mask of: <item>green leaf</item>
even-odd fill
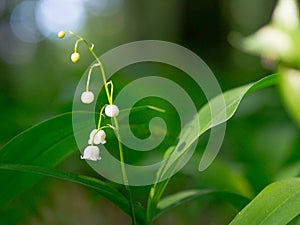
[[[210,129],[227,121],[232,118],[238,107],[243,98],[248,94],[276,84],[277,84],[279,79],[278,74],[274,74],[263,78],[256,82],[250,83],[250,84],[235,88],[225,92],[223,95],[220,95],[213,99],[210,104],[217,107],[218,114],[213,117],[211,115],[210,109],[210,105],[206,104],[199,112],[199,119],[202,129],[195,134],[193,134],[195,140],[205,132]],[[208,151],[205,151],[199,165],[199,171],[205,170],[215,158],[217,152],[212,153]],[[223,104],[219,105],[217,104],[221,102],[224,97],[226,108],[222,108]],[[190,143],[186,147],[186,149],[192,144]],[[221,115],[226,114],[225,118]]]
[[[158,203],[156,217],[157,217],[163,213],[179,205],[198,198],[208,196],[206,195],[211,195],[216,196],[229,202],[234,206],[239,209],[242,209],[245,205],[249,203],[250,200],[240,195],[228,192],[222,192],[210,190],[205,190],[201,189],[203,190],[188,190],[184,191],[168,196],[164,198]]]
[[[200,110],[197,117],[196,117],[184,127],[180,138],[172,153],[168,153],[169,156],[166,163],[160,169],[157,174],[157,181],[151,188],[148,202],[147,221],[150,222],[155,214],[157,204],[163,193],[167,185],[170,178],[166,178],[175,171],[180,163],[184,160],[186,155],[192,154],[190,151],[192,145],[203,133],[212,128],[229,120],[235,113],[241,101],[247,93],[250,93],[278,83],[278,75],[274,74],[264,78],[256,82],[232,89],[218,96],[213,99],[203,107]],[[199,165],[199,170],[202,171],[208,167],[215,158],[218,152],[205,151]],[[212,117],[211,114],[210,106],[213,106],[218,113]],[[198,120],[201,125],[200,130],[197,130],[193,124],[198,123]],[[184,142],[184,147],[180,149],[180,147]],[[225,100],[225,109],[223,104],[219,104],[224,102]]]
[[[72,125],[72,113],[68,113],[53,118],[34,126],[15,137],[0,150],[0,172],[1,192],[6,194],[0,195],[0,207],[4,206],[21,193],[39,181],[44,176],[49,176],[81,184],[96,189],[102,195],[114,203],[126,213],[130,213],[127,199],[115,190],[102,182],[95,179],[51,169],[73,153],[79,151],[74,137]],[[84,135],[88,134],[86,124],[83,122],[78,124],[79,132]],[[136,216],[142,216],[141,210],[138,209],[140,213]],[[28,173],[21,173],[15,171],[22,171]],[[81,114],[87,112],[75,112]]]
[[[45,176],[52,177],[81,184],[94,189],[98,192],[104,197],[110,199],[114,203],[119,206],[124,206],[120,208],[128,208],[128,202],[125,197],[116,190],[105,183],[97,179],[90,177],[66,172],[48,168],[37,166],[25,165],[5,164],[0,165],[0,170],[7,170],[23,172],[37,174]]]
[[[199,110],[198,117],[196,117],[189,123],[183,128],[182,134],[179,138],[179,141],[175,149],[169,157],[168,162],[165,166],[162,173],[160,175],[160,180],[164,180],[162,176],[168,177],[168,175],[172,173],[176,166],[182,158],[190,153],[189,150],[193,143],[204,133],[208,130],[227,121],[233,116],[237,109],[241,101],[246,94],[272,85],[278,82],[278,75],[271,75],[256,82],[236,88],[228,91],[223,94],[216,97],[203,107]],[[199,165],[199,170],[202,171],[206,169],[215,158],[218,152],[205,151],[202,157],[201,161]],[[201,125],[200,130],[198,130],[192,125],[199,121]],[[213,106],[215,111],[219,112],[212,116],[210,107]],[[184,147],[182,150],[180,147],[184,142]],[[225,109],[224,107],[223,101],[225,101]]]
[[[130,215],[131,211],[129,207],[128,200],[121,193],[104,182],[95,178],[71,173],[54,169],[37,166],[25,165],[6,164],[4,165],[0,165],[0,170],[9,170],[30,173],[37,174],[41,175],[55,178],[80,184],[87,187],[91,188],[97,191],[99,194],[108,199],[113,203],[119,208],[129,215]],[[142,220],[143,216],[143,210],[140,206],[136,206],[135,211],[139,220]]]
[[[64,114],[45,121],[32,127],[13,138],[13,139],[0,149],[0,167],[9,164],[17,164],[25,166],[27,165],[40,166],[45,168],[53,168],[73,153],[78,152],[78,147],[74,138],[74,133],[72,125],[72,117],[74,113],[80,116],[89,112],[74,112]],[[10,170],[0,170],[1,192],[6,194],[0,195],[0,208],[7,204],[21,193],[39,181],[45,174],[41,174],[40,172],[29,171],[30,173],[21,173]],[[84,121],[78,120],[77,125],[78,135],[83,135],[88,137],[89,128]],[[134,110],[139,110],[143,108],[154,110],[159,110],[161,109],[146,105]]]
[[[50,169],[54,167],[74,152],[79,152],[74,136],[74,132],[72,126],[72,115],[75,113],[80,115],[88,112],[75,112],[64,114],[45,121],[23,132],[14,138],[0,149],[0,172],[1,192],[6,194],[0,195],[0,207],[4,206],[24,191],[39,181],[44,176],[50,176],[82,184],[95,189],[102,195],[114,203],[126,213],[130,213],[127,199],[118,192],[101,182],[91,178]],[[86,122],[77,122],[78,135],[88,135]],[[137,209],[137,216],[140,221],[143,216],[141,209]],[[21,173],[15,171],[22,171],[28,173]]]
[[[40,166],[46,168],[53,168],[71,154],[79,150],[74,139],[72,125],[72,113],[67,113],[44,122],[29,129],[17,136],[0,149],[0,166],[10,164],[29,165]],[[39,175],[35,174],[22,174],[15,171],[0,171],[1,192],[6,194],[0,195],[0,206],[1,208],[17,196],[23,191],[39,181],[42,177],[41,172]],[[186,144],[180,154],[176,154],[176,145],[174,151],[168,157],[176,163],[167,164],[167,167],[160,169],[160,175],[164,177],[166,173],[173,171],[174,167],[188,151],[193,142],[203,133],[207,130],[225,121],[216,116],[216,118],[211,118],[209,109],[205,105],[198,115],[202,121],[202,124],[206,124],[203,129],[191,132],[183,131]],[[224,95],[226,102],[226,109],[219,108],[223,114],[225,109],[227,113],[226,121],[227,120],[232,116],[244,95],[252,90],[269,86],[277,82],[277,76],[273,75],[263,79],[255,83],[231,90]],[[168,182],[168,180],[154,185],[155,188],[151,190],[151,205],[150,209],[155,213],[156,206]],[[88,131],[83,120],[78,126],[79,135],[87,135]],[[218,101],[218,97],[211,101]],[[207,157],[204,154],[203,158]]]
[[[72,114],[68,113],[43,122],[25,131],[14,138],[0,149],[0,165],[9,164],[23,164],[47,167],[53,167],[73,153],[79,150],[78,149],[73,136],[72,121]],[[8,203],[22,192],[37,182],[43,177],[39,175],[19,173],[12,171],[0,171],[1,193],[6,193],[1,195],[0,196],[0,207],[2,207]]]
[[[300,213],[300,178],[292,178],[282,181],[276,182],[268,186],[236,216],[230,225],[245,225],[243,224],[252,225],[285,225]]]

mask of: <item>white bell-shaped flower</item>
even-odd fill
[[[95,129],[90,133],[90,137],[88,143],[89,144],[94,144],[98,145],[99,144],[105,144],[106,142],[105,137],[106,139],[106,134],[103,130],[99,130]]]
[[[87,92],[83,92],[81,96],[81,101],[86,104],[89,104],[93,102],[94,100],[94,96],[93,92],[89,91]]]
[[[99,156],[100,152],[100,149],[96,146],[88,146],[84,149],[83,156],[82,154],[81,159],[91,160],[94,161],[101,160],[101,157]]]
[[[105,114],[109,117],[115,117],[119,115],[119,110],[117,106],[115,105],[107,105],[105,108]]]

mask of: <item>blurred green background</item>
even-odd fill
[[[73,97],[78,81],[92,60],[87,51],[80,45],[81,60],[75,65],[70,60],[74,42],[72,38],[58,40],[56,35],[59,30],[69,29],[80,34],[95,44],[95,51],[100,55],[108,50],[128,42],[147,39],[155,39],[173,42],[188,48],[201,57],[213,71],[223,90],[225,90],[251,82],[273,72],[263,68],[259,57],[246,54],[228,44],[228,36],[231,31],[236,31],[244,35],[251,34],[269,21],[276,2],[272,0],[255,0],[251,1],[239,0],[121,0],[46,0],[34,1],[0,0],[0,125],[0,147],[17,134],[35,124],[58,114],[71,111]],[[269,183],[286,176],[292,171],[286,169],[285,165],[295,165],[300,162],[300,154],[296,151],[300,146],[299,130],[285,111],[276,88],[270,88],[248,96],[243,102],[236,115],[228,124],[226,136],[221,152],[211,167],[201,174],[196,169],[201,155],[201,148],[205,143],[205,137],[200,140],[198,151],[193,159],[183,170],[175,176],[167,190],[169,193],[189,188],[208,188],[231,191],[252,197]],[[64,225],[89,224],[129,224],[129,219],[111,204],[94,193],[78,185],[50,179],[45,179],[0,212],[0,224],[60,224]],[[179,207],[161,217],[155,224],[227,224],[238,211],[223,201],[214,197],[207,197]],[[97,176],[76,154],[63,163],[60,168],[75,172]],[[142,201],[146,200],[147,186],[133,189],[137,199]],[[117,81],[125,83],[133,77],[122,77]],[[190,94],[196,98],[199,94],[195,88]],[[22,157],[23,148],[18,157]],[[294,170],[292,175],[299,175]]]

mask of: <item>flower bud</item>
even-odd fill
[[[76,52],[74,53],[72,53],[71,57],[71,61],[74,63],[78,62],[80,59],[80,54]]]
[[[58,32],[57,36],[59,36],[57,37],[61,39],[64,38],[66,33],[64,31],[59,31],[61,32]]]
[[[119,110],[117,106],[115,105],[107,105],[105,108],[105,114],[109,117],[115,117],[119,115]]]
[[[94,96],[93,92],[89,91],[87,92],[83,92],[81,96],[81,101],[86,104],[89,104],[93,102],[94,100]]]

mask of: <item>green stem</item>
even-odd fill
[[[134,208],[134,203],[132,195],[129,184],[128,185],[128,180],[126,172],[125,165],[123,150],[120,136],[118,130],[119,130],[118,126],[118,122],[116,118],[117,117],[114,117],[114,121],[116,129],[116,133],[118,141],[119,151],[121,166],[122,175],[125,188],[128,194],[129,199],[129,203],[131,212],[131,214],[133,225],[137,225],[136,220],[136,218]],[[113,104],[111,96],[109,92],[105,74],[103,66],[101,62],[98,58],[94,51],[90,47],[88,44],[89,47],[88,47],[94,58],[95,58],[99,65],[101,72],[104,85],[106,94],[108,99],[109,104]]]
[[[99,113],[100,114],[99,117],[97,129],[99,130],[101,126],[102,114],[104,109],[106,105],[104,105],[101,109]]]
[[[132,221],[133,225],[137,225],[135,211],[134,206],[134,202],[132,194],[130,188],[127,175],[126,172],[125,164],[123,150],[121,140],[119,132],[119,127],[118,122],[116,117],[114,117],[114,123],[116,128],[115,131],[118,141],[119,152],[121,165],[121,169],[123,180],[126,190],[128,194]],[[87,46],[90,52],[97,62],[99,66],[101,73],[105,90],[109,104],[112,105],[113,103],[112,97],[112,93],[112,89],[110,94],[109,92],[108,85],[109,84],[113,87],[111,82],[108,83],[106,77],[103,65],[95,53],[93,49],[94,45],[90,45],[85,39],[78,35],[70,31],[66,31],[68,32],[72,35],[73,35],[79,39],[80,40],[76,42],[76,52],[77,50],[77,44],[81,41],[83,41]],[[101,123],[101,118],[98,125],[98,129],[99,128]],[[100,118],[103,110],[103,109],[101,109],[100,116]]]
[[[72,35],[78,38],[79,40],[84,42],[88,48],[88,49],[99,65],[99,66],[101,73],[102,78],[105,90],[108,100],[109,104],[112,104],[112,99],[110,97],[109,91],[107,85],[106,77],[105,73],[104,68],[101,62],[97,56],[93,49],[94,45],[93,44],[91,45],[82,37],[76,34],[71,31],[65,31],[68,32]],[[76,49],[77,51],[77,47],[76,45]]]
[[[150,190],[150,195],[149,195],[147,208],[146,217],[147,225],[151,225],[153,219],[155,215],[155,210],[165,190],[171,179],[171,178],[170,174],[174,174],[176,170],[176,169],[181,161],[179,160],[187,154],[187,151],[182,154],[174,159],[172,157],[172,153],[166,160],[166,161],[163,166],[159,172],[157,176],[157,178],[154,184]],[[173,163],[171,164],[175,166],[173,167],[168,167],[169,163]],[[168,177],[166,180],[162,181],[164,176]]]
[[[147,225],[151,225],[152,223],[152,221],[155,215],[155,211],[154,211],[157,207],[157,205],[163,194],[163,193],[167,186],[170,180],[170,178],[169,178],[165,181],[161,181],[164,182],[159,185],[163,184],[162,185],[162,191],[158,194],[156,194],[156,184],[158,183],[154,184],[154,185],[151,189],[153,188],[153,195],[151,199],[149,197],[148,201],[146,215],[146,219]]]
[[[121,142],[121,138],[119,132],[119,127],[118,122],[116,117],[114,117],[114,124],[116,128],[116,135],[118,140],[119,152],[121,165],[121,169],[123,180],[126,190],[128,194],[130,207],[132,218],[133,225],[137,225],[135,213],[133,196],[132,195],[129,184],[128,179],[126,172],[124,157],[122,144]]]
[[[96,60],[99,65],[101,72],[102,77],[105,90],[108,100],[109,104],[112,104],[112,99],[111,99],[107,85],[105,71],[104,73],[104,68],[101,62],[91,47],[88,45],[89,50],[93,56]]]
[[[92,65],[89,70],[88,75],[86,86],[86,92],[90,91],[89,90],[90,79],[92,71],[95,67],[99,66],[98,63],[96,63]]]

